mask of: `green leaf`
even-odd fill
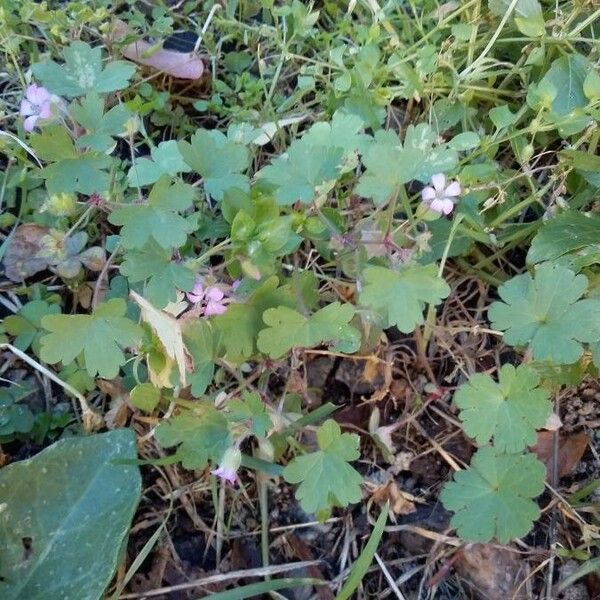
[[[212,318],[211,322],[220,339],[220,344],[224,347],[227,360],[238,364],[257,353],[256,340],[260,330],[264,328],[264,323],[262,317],[265,311],[282,305],[292,307],[294,303],[288,287],[278,287],[278,277],[269,277],[258,288],[253,291],[245,302],[231,303],[224,314]]]
[[[183,467],[190,470],[203,468],[207,465],[209,460],[214,464],[218,463],[226,449],[230,447],[232,442],[227,423],[223,415],[208,402],[199,402],[193,410],[185,410],[175,416],[161,422],[156,429],[156,440],[165,448],[178,446],[177,455]]]
[[[534,279],[528,273],[517,276],[503,284],[498,290],[502,302],[496,301],[489,308],[488,315],[493,327],[505,332],[504,342],[513,346],[530,346],[534,359],[541,361],[548,360],[560,364],[568,364],[576,362],[583,353],[582,342],[594,342],[600,339],[600,301],[591,299],[579,300],[587,289],[588,281],[584,275],[577,275],[563,266],[544,263],[538,267]]]
[[[160,390],[150,383],[142,383],[135,386],[130,393],[130,401],[132,405],[141,410],[150,413],[154,411],[160,400],[161,395]]]
[[[220,592],[211,592],[209,596],[215,600],[245,600],[243,599],[259,596],[265,596],[268,592],[307,586],[324,585],[327,583],[319,579],[307,578],[281,578],[253,583],[240,586],[238,584],[232,589]]]
[[[114,224],[122,226],[121,230],[122,242],[125,248],[142,248],[150,239],[154,239],[163,249],[180,248],[187,241],[187,235],[195,229],[194,223],[178,214],[192,206],[195,195],[194,187],[181,182],[172,182],[170,177],[166,175],[161,177],[153,187],[147,199],[143,202],[116,209],[109,216],[109,221]]]
[[[523,35],[527,36],[536,37],[544,35],[545,31],[545,24],[541,6],[538,0],[518,0],[514,9],[513,15],[517,28]],[[491,12],[500,17],[504,16],[511,4],[511,0],[489,0],[489,7]]]
[[[498,130],[506,128],[515,123],[517,119],[517,115],[512,113],[507,105],[499,105],[492,108],[488,113],[488,115],[495,126]]]
[[[42,300],[34,300],[25,305],[14,315],[9,315],[4,319],[4,323],[6,332],[13,336],[16,336],[13,345],[23,351],[33,344],[34,352],[38,353],[39,345],[39,340],[42,334],[42,328],[41,321],[43,317],[47,315],[60,313],[60,307],[56,304],[50,304]]]
[[[386,327],[397,326],[399,330],[405,333],[410,333],[419,325],[423,324],[423,310],[426,303],[437,304],[450,293],[450,289],[446,282],[437,275],[437,267],[432,264],[425,266],[409,266],[398,272],[393,271],[384,267],[374,266],[367,267],[363,272],[364,284],[360,296],[361,304],[370,308],[382,316]]]
[[[493,448],[483,447],[475,453],[470,468],[456,473],[453,481],[445,485],[440,497],[445,507],[455,512],[450,524],[456,528],[459,536],[466,540],[476,542],[487,542],[495,538],[500,544],[506,544],[512,539],[525,535],[529,530],[533,521],[539,516],[539,507],[531,500],[544,490],[545,466],[532,454],[497,454]]]
[[[365,143],[369,140],[369,136],[361,133],[364,128],[364,122],[359,116],[338,110],[333,115],[330,123],[324,122],[315,123],[302,137],[302,141],[312,146],[331,147],[342,148],[347,154],[357,150]]]
[[[268,327],[258,334],[257,346],[259,350],[273,358],[279,358],[293,348],[310,348],[325,342],[337,342],[356,337],[355,329],[349,324],[355,313],[354,307],[350,304],[342,304],[338,302],[334,302],[307,317],[293,309],[283,306],[266,310],[263,315],[263,321]]]
[[[35,419],[33,414],[27,405],[18,404],[20,401],[37,392],[36,387],[31,383],[27,382],[23,382],[18,384],[13,384],[8,387],[4,387],[0,388],[0,439],[5,436],[10,436],[15,433],[30,433],[34,425]]]
[[[314,146],[303,139],[293,141],[285,154],[277,158],[261,170],[259,175],[261,179],[275,187],[275,197],[280,205],[290,205],[298,201],[306,203],[312,202],[315,197],[330,189],[335,181],[340,177],[344,153],[343,148],[320,146]]]
[[[184,265],[173,260],[171,251],[162,248],[153,241],[151,241],[140,250],[133,250],[126,252],[124,261],[120,267],[121,273],[128,278],[131,283],[146,281],[145,296],[152,304],[159,308],[164,308],[168,303],[177,301],[177,291],[191,291],[194,285],[196,277],[195,273]]]
[[[177,142],[174,140],[168,140],[151,149],[151,159],[143,157],[137,159],[128,172],[128,180],[131,187],[141,186],[142,187],[154,183],[163,175],[167,174],[173,176],[181,172],[189,172],[190,168],[184,161],[179,149]]]
[[[115,91],[127,87],[129,80],[135,71],[135,67],[131,64],[124,61],[112,61],[103,68],[101,48],[92,48],[85,42],[75,41],[64,51],[65,65],[60,65],[53,61],[49,60],[32,65],[32,70],[35,76],[54,94],[71,98],[84,95],[89,92],[94,92],[101,94]]]
[[[70,111],[80,125],[84,127],[86,133],[77,139],[77,147],[84,148],[100,152],[110,152],[115,144],[113,137],[122,133],[131,114],[124,104],[118,104],[105,113],[105,101],[94,92],[90,92],[86,97],[79,102],[71,103]]]
[[[267,413],[265,404],[257,393],[246,393],[242,399],[238,398],[234,398],[226,404],[230,412],[229,419],[235,422],[246,422],[250,423],[250,431],[254,436],[264,438],[267,431],[272,427],[272,423],[271,419]]]
[[[387,501],[382,508],[368,541],[359,557],[354,563],[347,579],[335,600],[348,600],[355,592],[364,578],[371,564],[382,537],[387,521],[389,508],[389,504]]]
[[[448,146],[454,150],[459,151],[464,151],[471,150],[480,146],[481,140],[479,135],[475,132],[467,131],[459,134],[449,141]]]
[[[466,384],[461,385],[454,396],[454,402],[461,411],[460,416],[465,432],[476,440],[480,446],[493,441],[494,446],[499,452],[516,453],[536,443],[536,430],[544,426],[552,411],[547,392],[539,387],[539,378],[534,370],[524,365],[515,368],[509,364],[504,364],[500,370],[498,384],[487,374],[474,374]]]
[[[0,596],[5,600],[47,600],[51,598],[66,600],[99,600],[113,577],[141,492],[141,478],[137,467],[119,464],[114,461],[136,458],[135,438],[131,430],[121,429],[98,435],[62,439],[32,458],[9,465],[0,471],[0,494],[4,507],[0,514]]]
[[[188,381],[191,385],[191,392],[194,397],[200,397],[206,390],[213,378],[214,374],[215,343],[213,330],[210,321],[199,319],[193,321],[185,326],[183,330],[183,337],[185,345],[193,361],[193,371],[188,377]]]
[[[72,159],[64,159],[49,165],[42,169],[41,174],[45,180],[49,195],[58,194],[64,192],[68,193],[72,192],[90,195],[95,193],[104,194],[110,189],[110,178],[107,169],[112,165],[112,160],[109,156],[93,153],[87,153]]]
[[[359,438],[357,434],[342,433],[338,424],[329,418],[317,431],[318,451],[296,457],[284,468],[284,479],[290,483],[300,483],[295,495],[304,510],[309,513],[328,511],[333,506],[344,507],[361,499],[361,490],[362,476],[347,463],[359,459]]]
[[[550,68],[539,83],[539,87],[552,87],[556,92],[551,104],[550,117],[556,121],[570,117],[567,122],[562,123],[558,128],[559,133],[564,136],[575,134],[582,130],[590,121],[590,117],[578,113],[578,109],[584,108],[588,103],[583,86],[587,75],[592,67],[588,59],[578,53],[559,57],[551,64]]]
[[[205,192],[217,201],[222,199],[225,192],[229,189],[236,188],[243,191],[249,191],[249,178],[244,174],[249,165],[249,153],[246,147],[230,140],[220,131],[199,129],[191,138],[191,143],[184,141],[179,142],[179,149],[187,165],[202,177]]]
[[[393,195],[400,185],[416,179],[422,182],[428,181],[433,174],[447,172],[457,165],[457,152],[444,144],[435,146],[437,136],[429,125],[422,123],[415,126],[411,125],[407,128],[404,143],[401,143],[396,133],[392,131],[377,131],[373,141],[363,158],[366,171],[360,179],[356,192],[362,196],[372,198],[376,204],[383,204]]]
[[[77,158],[77,153],[75,149],[73,141],[66,128],[59,125],[48,125],[39,133],[33,133],[30,137],[30,143],[36,154],[41,160],[49,162],[58,161],[66,159],[73,159]]]
[[[116,298],[98,305],[93,313],[88,315],[48,315],[42,318],[42,326],[51,333],[42,337],[40,356],[43,361],[52,364],[60,362],[66,366],[82,353],[87,371],[92,376],[97,374],[102,378],[111,379],[117,376],[120,366],[126,362],[122,349],[137,344],[141,339],[142,331],[139,326],[125,317],[126,305],[124,300]]]
[[[588,246],[600,246],[600,216],[594,214],[588,215],[575,211],[566,211],[549,220],[544,223],[532,241],[526,260],[531,263],[554,260],[566,254],[583,249]]]

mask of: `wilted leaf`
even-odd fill
[[[583,432],[562,435],[551,431],[540,431],[537,435],[537,443],[530,448],[546,466],[547,472],[547,478],[551,478],[551,471],[553,463],[554,451],[554,436],[558,434],[558,477],[561,478],[572,472],[574,468],[578,465],[590,441],[588,435]]]
[[[48,232],[48,228],[31,223],[27,223],[18,226],[11,236],[3,260],[5,275],[13,281],[18,282],[32,276],[48,268],[48,259],[38,256],[38,252],[42,249],[42,240]]]

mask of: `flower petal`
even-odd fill
[[[215,286],[212,286],[206,289],[206,298],[213,301],[219,301],[223,299],[224,297],[224,292],[219,288]]]
[[[421,194],[423,201],[428,202],[434,200],[436,197],[436,192],[434,188],[430,186],[427,186],[422,189]]]
[[[21,102],[20,111],[20,115],[23,116],[29,116],[35,114],[35,110],[34,106],[28,99],[24,98]]]
[[[32,103],[40,105],[50,101],[50,92],[45,88],[36,84],[31,84],[27,89],[26,93],[27,99],[31,101]]]
[[[449,183],[449,184],[445,189],[445,193],[444,191],[445,196],[449,197],[453,197],[460,196],[461,192],[461,187],[459,182],[457,181],[453,181]]]
[[[443,173],[440,173],[432,175],[431,180],[433,186],[437,192],[443,192],[445,187],[446,182],[446,178]]]
[[[35,127],[37,121],[39,117],[38,115],[32,115],[27,117],[24,121],[24,127],[25,131],[30,132],[32,132]]]
[[[209,316],[220,315],[226,312],[227,306],[215,301],[209,300],[204,311],[204,316]]]
[[[445,198],[437,199],[437,198],[430,203],[430,209],[440,214],[448,214],[452,211],[453,205],[452,201]],[[450,204],[450,209],[447,213],[448,205],[448,201]]]
[[[443,214],[448,215],[452,212],[454,208],[454,204],[452,200],[449,198],[443,198],[441,202],[442,210]]]

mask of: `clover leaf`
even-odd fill
[[[41,345],[40,356],[43,361],[52,364],[60,362],[66,366],[82,353],[87,371],[91,377],[97,375],[106,379],[113,379],[118,373],[119,367],[125,363],[125,357],[122,349],[136,344],[141,340],[142,330],[138,325],[125,317],[126,305],[124,299],[114,298],[105,303],[99,304],[92,314],[61,315],[47,315],[42,318],[41,324],[49,333],[43,336],[40,341]]]
[[[130,187],[145,186],[156,182],[162,175],[167,174],[173,176],[181,172],[189,172],[190,168],[184,161],[176,141],[174,140],[168,140],[161,143],[151,149],[151,159],[145,157],[137,158],[128,173],[128,179]]]
[[[77,146],[100,152],[112,151],[116,142],[112,138],[123,132],[127,121],[131,115],[125,104],[118,104],[105,112],[105,102],[95,93],[90,93],[79,102],[73,102],[70,107],[70,111],[80,125],[85,128],[86,133],[77,139]]]
[[[229,420],[233,422],[246,422],[253,436],[265,438],[267,432],[272,425],[272,421],[267,412],[265,404],[257,393],[247,393],[241,398],[233,398],[227,403],[227,407],[230,411]]]
[[[382,316],[386,327],[396,325],[401,332],[408,333],[412,332],[416,326],[423,323],[423,309],[425,303],[437,304],[450,293],[450,289],[446,282],[438,276],[436,266],[432,264],[425,266],[409,266],[398,272],[379,266],[370,266],[363,271],[364,283],[360,296],[360,302],[365,306],[369,307]]]
[[[223,415],[207,402],[199,402],[193,410],[185,410],[178,414],[163,421],[157,426],[155,435],[158,442],[165,448],[179,446],[176,455],[186,469],[200,469],[205,467],[210,459],[213,463],[218,462],[227,448],[231,446],[231,436],[229,432],[227,422]]]
[[[221,200],[228,189],[236,188],[243,191],[249,190],[249,179],[244,173],[249,165],[249,152],[245,146],[229,139],[222,132],[215,130],[211,131],[200,129],[191,137],[191,142],[179,141],[179,150],[186,164],[202,177],[205,192],[216,200]]]
[[[95,92],[99,94],[111,92],[125,88],[135,71],[134,65],[124,61],[114,61],[102,66],[102,53],[100,47],[92,48],[86,42],[76,41],[64,50],[65,65],[60,65],[50,59],[33,65],[32,70],[35,76],[54,94],[71,98],[84,95],[89,92]]]
[[[338,424],[329,418],[317,431],[318,451],[295,457],[285,468],[283,474],[286,481],[290,483],[300,483],[295,495],[304,510],[309,513],[325,513],[333,506],[344,507],[361,499],[361,490],[362,476],[347,463],[359,458],[359,438],[356,434],[342,433]]]
[[[502,300],[494,302],[488,310],[488,316],[494,328],[505,331],[504,342],[513,346],[529,346],[536,361],[553,361],[558,364],[570,364],[576,362],[583,353],[582,343],[591,343],[600,340],[600,300],[590,299],[579,300],[587,289],[588,281],[584,275],[577,275],[568,268],[548,263],[544,263],[537,268],[534,278],[528,273],[516,276],[499,287],[498,292]]]
[[[430,126],[425,123],[407,127],[404,143],[403,145],[394,131],[377,131],[374,139],[362,159],[366,169],[359,182],[355,192],[365,197],[372,198],[376,205],[384,204],[395,193],[399,186],[415,179],[425,182],[434,174],[451,170],[457,163],[457,152],[445,144],[434,146],[437,136]]]
[[[4,320],[5,330],[11,335],[16,336],[13,345],[21,350],[26,350],[31,344],[36,354],[39,349],[39,340],[43,332],[41,322],[43,317],[47,315],[60,313],[60,307],[56,304],[50,304],[42,300],[33,300],[22,307],[16,314],[7,316]]]
[[[230,304],[226,312],[211,319],[212,324],[226,353],[227,360],[236,363],[242,362],[256,353],[256,340],[260,330],[264,328],[263,313],[268,309],[283,306],[295,306],[289,287],[278,287],[279,281],[275,276],[268,278],[249,295],[245,302],[238,302]]]
[[[61,66],[50,59],[32,66],[32,72],[54,94],[71,98],[78,96],[83,96],[88,92],[95,92],[99,94],[120,90],[126,87],[131,77],[135,72],[135,67],[131,64],[121,60],[110,62],[104,67],[102,63],[102,51],[98,48],[93,48],[84,42],[76,41],[64,50],[65,64]]]
[[[352,305],[334,302],[307,317],[293,309],[283,306],[266,310],[263,315],[263,320],[268,327],[259,332],[257,343],[258,349],[272,358],[279,358],[293,348],[310,348],[325,342],[341,342],[349,339],[353,341],[356,336],[356,330],[349,324],[354,315],[355,310]]]
[[[536,439],[536,429],[543,427],[552,410],[546,391],[538,387],[539,377],[534,370],[524,365],[517,368],[505,363],[500,370],[498,384],[488,374],[476,374],[470,377],[469,381],[459,387],[454,397],[455,404],[461,409],[460,416],[465,432],[476,439],[479,444],[486,444],[493,439],[494,447],[500,451],[509,453],[518,452],[535,443]]]
[[[131,283],[146,281],[145,295],[152,304],[159,308],[163,308],[170,302],[175,302],[177,298],[177,291],[191,291],[195,282],[196,274],[184,265],[172,259],[172,251],[161,248],[155,241],[151,241],[139,250],[131,250],[126,253],[124,262],[120,266],[121,273],[127,277]]]
[[[487,542],[494,538],[503,545],[512,539],[525,535],[540,512],[536,503],[531,500],[544,490],[545,466],[532,454],[499,454],[492,447],[483,447],[475,453],[470,468],[457,472],[453,481],[446,484],[441,494],[441,499],[445,507],[455,513],[450,524],[456,528],[459,536],[464,539],[475,542]]]
[[[275,197],[280,205],[290,205],[298,201],[308,203],[312,201],[317,196],[331,188],[333,184],[340,176],[344,153],[344,149],[339,147],[314,146],[303,138],[292,143],[285,154],[277,158],[260,171],[260,178],[275,187]]]
[[[161,177],[153,187],[146,201],[115,209],[109,216],[109,221],[114,224],[122,226],[121,233],[123,247],[130,249],[140,249],[152,238],[163,248],[178,248],[186,242],[188,234],[194,230],[195,226],[192,220],[183,217],[177,213],[192,207],[195,191],[193,187],[181,182],[172,182],[170,176],[166,175]]]

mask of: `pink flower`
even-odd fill
[[[225,451],[218,468],[211,471],[212,474],[228,482],[233,485],[237,482],[237,472],[241,464],[241,460],[242,456],[240,450],[236,447],[230,447]]]
[[[24,129],[29,132],[33,131],[39,119],[47,119],[52,116],[51,95],[47,89],[34,83],[27,87],[25,96],[22,100],[20,110],[21,116],[25,117],[24,122]]]
[[[216,286],[211,286],[205,287],[203,278],[198,277],[191,291],[186,293],[187,300],[194,304],[201,304],[201,314],[207,317],[226,313],[227,307],[224,301],[225,297],[223,290]]]
[[[202,302],[204,297],[204,293],[203,279],[197,278],[195,282],[194,286],[191,291],[186,293],[186,297],[191,303],[196,304]]]
[[[423,201],[428,205],[430,209],[440,214],[449,215],[454,208],[457,197],[461,195],[461,190],[459,182],[453,181],[446,185],[446,178],[444,174],[438,173],[431,177],[432,186],[426,186],[421,192]]]
[[[205,316],[220,315],[227,311],[227,306],[221,302],[224,298],[224,292],[220,289],[214,286],[212,286],[206,289],[205,298],[207,300],[204,312]]]

